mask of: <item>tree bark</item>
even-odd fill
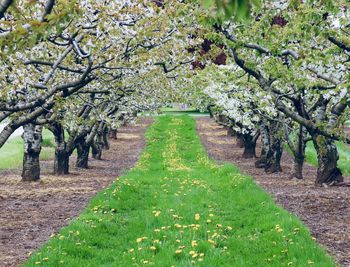
[[[269,150],[270,145],[270,141],[268,129],[264,123],[261,123],[259,127],[260,132],[261,136],[261,150],[260,157],[255,163],[255,167],[258,168],[265,168],[265,167],[267,163],[267,154]]]
[[[84,168],[87,169],[88,167],[88,160],[89,156],[90,146],[83,142],[82,142],[77,145],[77,158],[76,167],[80,168]]]
[[[242,157],[245,158],[255,158],[256,156],[256,144],[257,138],[256,138],[250,134],[242,134],[242,138],[244,147],[244,151]]]
[[[54,174],[57,175],[62,175],[69,174],[69,157],[70,157],[69,153],[67,153],[66,149],[62,149],[56,148],[55,152],[54,167]]]
[[[117,129],[112,129],[114,128],[110,129],[109,134],[109,138],[111,139],[115,139],[116,141],[117,137],[117,131],[118,133]]]
[[[36,181],[40,179],[40,163],[39,158],[41,150],[42,132],[42,126],[35,125],[30,123],[23,126],[24,132],[23,134],[24,146],[23,167],[22,172],[22,181]]]
[[[243,134],[239,133],[236,134],[237,146],[240,148],[244,148],[244,141]]]
[[[343,182],[344,179],[340,170],[337,166],[337,162],[339,158],[336,146],[333,140],[317,134],[312,136],[313,142],[315,148],[317,153],[318,163],[317,175],[315,183],[317,185],[321,185],[325,184],[330,185],[338,183]]]
[[[282,172],[281,163],[281,159],[283,151],[283,140],[281,130],[281,126],[282,126],[280,122],[272,121],[270,123],[269,136],[270,142],[269,149],[267,153],[267,159],[265,167],[265,172],[270,173]]]
[[[69,174],[69,157],[70,159],[71,152],[69,152],[67,148],[67,144],[65,140],[65,134],[63,126],[58,122],[53,122],[48,125],[49,130],[53,133],[55,140],[56,145],[55,150],[54,166],[54,170],[53,171],[55,175],[62,175]]]
[[[106,126],[104,126],[102,135],[102,139],[103,145],[102,143],[102,148],[106,150],[109,150],[110,146],[109,145],[108,137],[109,133],[109,128]]]
[[[211,105],[208,105],[207,107],[208,113],[209,111],[210,118],[213,118],[214,116],[212,108],[215,106]]]
[[[94,159],[101,160],[102,158],[102,149],[98,141],[96,139],[92,144],[91,146],[92,150],[92,156]]]
[[[293,168],[292,173],[290,177],[291,179],[295,178],[299,179],[303,179],[303,172],[302,174],[305,157],[305,151],[306,147],[305,134],[305,129],[301,124],[299,127],[299,131],[295,146],[296,147],[290,147],[293,145],[289,142],[289,146],[292,151],[293,155]],[[286,137],[289,138],[289,136]]]
[[[294,158],[293,165],[292,173],[290,177],[292,179],[294,178],[299,179],[303,179],[303,172],[302,174],[304,162],[304,158]]]

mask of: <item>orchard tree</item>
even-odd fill
[[[335,32],[340,34],[348,24],[344,18],[348,18],[349,3],[341,1],[322,3],[290,1],[280,2],[266,2],[258,13],[253,13],[255,18],[242,27],[233,23],[215,24],[214,28],[225,37],[227,46],[231,56],[239,67],[256,81],[262,90],[269,93],[273,99],[276,108],[286,116],[307,129],[311,137],[317,152],[319,165],[316,184],[331,184],[343,181],[341,173],[337,166],[338,154],[333,140],[348,140],[342,136],[342,123],[347,114],[348,100],[348,57],[344,43],[334,41]]]
[[[186,25],[184,21],[177,22],[171,15],[178,11],[178,6],[170,3],[164,8],[164,4],[150,3],[122,1],[118,2],[81,1],[74,3],[75,14],[63,23],[50,28],[50,34],[44,34],[31,45],[11,48],[14,52],[14,56],[9,57],[3,68],[2,92],[0,107],[2,111],[0,121],[6,120],[7,125],[0,134],[0,147],[4,144],[10,135],[20,126],[31,124],[31,127],[25,127],[25,158],[23,180],[35,180],[39,178],[39,160],[41,132],[41,125],[55,126],[53,130],[57,144],[55,173],[67,172],[67,160],[58,160],[61,156],[67,158],[76,147],[86,160],[86,152],[99,132],[106,127],[106,121],[97,118],[80,129],[74,129],[68,143],[63,142],[64,126],[60,125],[60,117],[69,117],[65,103],[70,98],[77,99],[82,91],[98,102],[99,114],[105,112],[111,116],[121,108],[106,106],[105,102],[110,100],[108,96],[117,95],[124,78],[130,76],[135,79],[138,73],[154,75],[158,75],[159,65],[164,65],[164,73],[169,72],[163,60],[167,58],[172,64],[174,49],[182,34],[181,29]],[[93,109],[89,102],[84,100],[75,102],[81,104],[73,109],[81,120],[88,119]],[[128,106],[128,100],[135,104],[135,97],[129,99],[124,94],[122,105]],[[131,91],[136,95],[141,88],[133,85]],[[33,31],[31,26],[23,29],[23,34]],[[46,26],[50,21],[47,15],[42,21]],[[159,90],[155,88],[148,88],[143,83],[142,90]],[[26,3],[19,7],[31,12]],[[10,30],[8,36],[15,36],[16,29]],[[168,88],[160,83],[149,86]],[[87,167],[87,161],[83,160],[79,166]],[[58,162],[63,162],[60,168]],[[60,12],[54,15],[61,16]]]

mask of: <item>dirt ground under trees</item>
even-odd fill
[[[291,172],[292,162],[292,158],[284,151],[282,161],[283,172],[276,174],[266,174],[263,169],[258,169],[254,167],[254,160],[241,158],[244,149],[237,147],[235,138],[227,136],[227,131],[221,126],[217,124],[210,118],[197,118],[197,130],[210,157],[219,161],[231,162],[240,168],[243,172],[248,174],[254,178],[256,182],[272,196],[278,204],[297,216],[308,226],[311,231],[312,235],[319,243],[325,247],[329,254],[333,256],[340,265],[345,266],[350,266],[350,187],[329,187],[327,188],[315,187],[314,182],[316,175],[316,168],[306,165],[304,169],[304,180],[291,180],[288,178]],[[257,153],[260,150],[258,146]]]
[[[110,149],[103,152],[103,161],[93,160],[89,161],[90,168],[86,170],[75,168],[75,156],[71,160],[71,174],[59,177],[51,175],[53,167],[53,161],[42,162],[42,178],[40,182],[24,183],[20,181],[20,170],[6,171],[0,172],[0,266],[17,266],[24,262],[30,253],[38,248],[48,240],[52,234],[57,233],[59,229],[66,225],[83,210],[89,201],[96,193],[110,184],[127,169],[131,168],[137,160],[145,144],[144,133],[147,126],[151,123],[152,119],[142,119],[137,125],[122,127],[118,133],[118,140],[110,140]]]

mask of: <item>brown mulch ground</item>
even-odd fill
[[[209,156],[219,161],[224,161],[233,163],[237,166],[244,172],[252,176],[258,184],[271,194],[277,203],[297,216],[310,228],[312,234],[326,249],[336,260],[341,266],[350,266],[350,187],[333,187],[323,188],[314,186],[314,181],[316,174],[316,168],[306,165],[304,169],[304,180],[291,180],[288,178],[290,174],[292,165],[292,158],[286,153],[283,154],[282,161],[283,172],[276,174],[266,174],[263,169],[254,168],[254,160],[241,158],[244,149],[237,147],[235,138],[227,136],[227,131],[209,118],[197,118],[197,130],[207,151]]]
[[[103,161],[93,160],[89,161],[90,167],[87,171],[73,167],[75,162],[73,156],[71,162],[71,174],[59,177],[51,175],[53,161],[42,162],[42,178],[40,182],[30,183],[24,183],[20,181],[20,170],[0,172],[0,205],[1,209],[0,218],[0,266],[18,266],[27,258],[29,253],[38,248],[62,227],[68,224],[70,220],[79,214],[96,193],[110,184],[127,169],[131,168],[137,160],[144,146],[144,132],[147,126],[151,123],[152,119],[142,119],[137,125],[122,127],[118,133],[118,140],[110,140],[110,150],[103,152]]]

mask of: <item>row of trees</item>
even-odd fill
[[[298,0],[268,1],[204,1],[193,0],[179,1],[119,1],[65,0],[17,1],[1,0],[0,5],[0,38],[1,60],[0,123],[7,123],[0,135],[0,148],[18,127],[24,126],[25,149],[23,179],[34,180],[39,179],[40,171],[38,159],[42,128],[46,127],[54,133],[56,144],[55,174],[68,173],[68,160],[74,149],[78,151],[78,166],[87,168],[88,152],[92,146],[94,157],[100,158],[102,148],[107,146],[106,137],[108,132],[115,132],[121,122],[145,110],[156,110],[169,100],[185,100],[201,108],[207,108],[240,139],[245,147],[244,157],[255,157],[255,144],[260,135],[262,142],[262,154],[255,166],[263,167],[269,172],[281,171],[280,162],[284,143],[287,143],[294,157],[294,177],[302,178],[306,141],[312,141],[317,152],[319,166],[316,184],[330,184],[342,182],[343,178],[337,166],[338,155],[334,140],[350,141],[343,133],[343,125],[348,117],[349,107],[350,3],[345,0],[302,1]],[[228,18],[235,14],[235,21]]]
[[[194,79],[196,93],[191,93],[193,99],[201,105],[207,105],[219,122],[229,127],[242,142],[245,157],[255,157],[255,149],[257,138],[261,136],[262,149],[260,158],[256,163],[257,167],[264,168],[268,172],[281,172],[280,162],[284,143],[290,147],[294,160],[293,177],[301,179],[305,155],[306,142],[312,141],[317,153],[318,165],[316,184],[338,184],[343,182],[343,175],[337,166],[338,154],[335,143],[336,139],[350,144],[350,140],[344,133],[344,122],[348,120],[350,100],[349,96],[350,38],[350,1],[326,1],[264,1],[259,8],[253,7],[250,14],[250,19],[243,22],[237,21],[227,21],[211,17],[211,13],[207,13],[206,34],[207,41],[213,49],[219,45],[224,49],[228,59],[218,67],[200,51],[196,53],[197,59],[202,61],[205,66]]]
[[[186,23],[186,17],[177,16],[183,3],[170,3],[165,7],[162,1],[94,1],[90,0],[78,1],[55,0],[39,1],[0,1],[0,45],[2,57],[0,87],[0,122],[7,125],[0,133],[0,148],[17,128],[23,127],[24,151],[22,179],[31,181],[40,179],[40,166],[39,161],[43,126],[53,133],[55,141],[55,156],[54,173],[58,175],[67,174],[69,170],[69,159],[75,149],[77,152],[77,167],[87,168],[90,148],[94,157],[101,160],[102,149],[108,148],[108,135],[114,136],[120,125],[135,118],[141,111],[157,111],[172,94],[173,78],[168,73],[172,70],[191,61],[191,55],[175,52],[183,50],[182,31]],[[169,66],[165,63],[171,62],[176,53],[177,62]]]

